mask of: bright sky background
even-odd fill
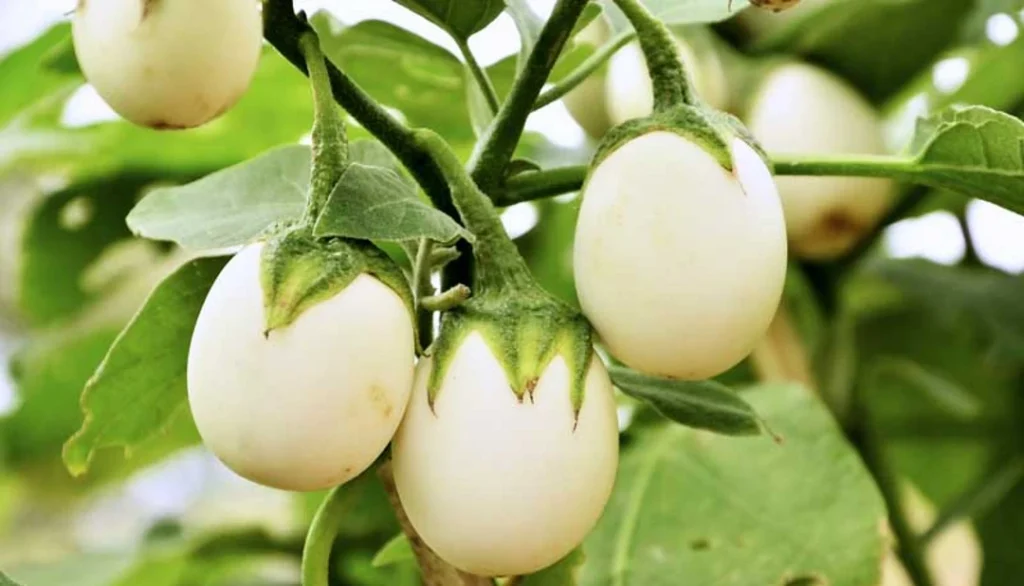
[[[202,451],[188,451],[138,475],[132,482],[97,497],[76,525],[75,531],[82,542],[99,548],[133,542],[156,517],[209,507],[234,511],[240,516],[272,515],[290,507],[284,495],[240,481]],[[889,252],[898,257],[925,257],[941,263],[956,263],[964,254],[964,242],[955,217],[947,213],[940,213],[901,222],[888,230],[885,240]],[[985,202],[971,202],[967,219],[975,232],[977,253],[989,264],[1014,272],[1024,271],[1024,219]],[[77,0],[0,0],[0,55],[31,39],[72,10]],[[323,6],[348,24],[368,18],[382,18],[396,23],[456,52],[455,46],[438,27],[386,0],[372,2],[347,0],[296,0],[297,7],[312,12]],[[482,62],[490,63],[518,50],[518,36],[510,18],[503,15],[470,43]],[[585,139],[582,132],[560,104],[553,104],[532,116],[529,127],[547,134],[555,142],[569,146]],[[86,91],[77,96],[65,119],[79,123],[103,118],[111,114],[94,93]],[[531,203],[510,208],[503,218],[509,231],[516,237],[530,230],[537,221],[537,213]],[[968,74],[964,62],[943,62],[935,67],[935,86],[956,88]],[[1019,20],[999,14],[989,22],[989,37],[1001,45],[1014,40],[1019,32]],[[4,355],[12,349],[0,332],[0,414],[15,407],[15,399],[9,384],[5,384]],[[531,0],[531,5],[540,15],[549,12],[554,0]]]

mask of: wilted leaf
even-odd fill
[[[91,380],[87,384],[81,398],[85,419],[81,428],[64,447],[64,462],[74,476],[85,473],[95,452],[103,447],[122,446],[127,452],[163,430],[187,407],[186,370],[189,345],[195,322],[209,289],[226,262],[227,258],[201,258],[187,263],[157,287],[131,322],[120,334]]]
[[[614,384],[626,394],[650,403],[656,410],[673,421],[691,427],[729,435],[755,435],[762,432],[762,423],[754,409],[738,394],[724,385],[711,380],[701,381],[685,381],[649,376],[617,365],[609,370]]]
[[[415,189],[392,170],[353,162],[346,170],[336,186],[316,224],[314,232],[316,236],[337,236],[364,239],[399,241],[426,238],[443,243],[450,243],[461,237],[467,237],[468,233],[450,217],[421,200]]]
[[[581,571],[581,586],[679,586],[681,576],[689,583],[721,586],[780,585],[800,576],[818,576],[831,586],[873,586],[878,584],[884,547],[883,526],[886,514],[883,502],[870,475],[825,407],[804,388],[777,385],[750,392],[752,404],[770,420],[784,440],[780,445],[767,438],[726,438],[676,426],[660,426],[640,433],[622,455],[616,486],[602,519],[583,545],[587,560]]]

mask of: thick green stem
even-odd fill
[[[306,218],[311,225],[318,218],[334,187],[343,174],[348,161],[348,143],[344,119],[340,113],[333,97],[324,55],[321,50],[318,36],[311,31],[302,35],[300,43],[311,82],[314,105],[314,123],[312,131],[312,165],[309,194],[307,203]]]
[[[792,155],[770,154],[776,175],[831,176],[886,177],[912,180],[914,175],[921,170],[913,160],[902,157],[885,155],[826,155],[820,154]]]
[[[329,586],[330,558],[333,542],[339,531],[347,509],[345,498],[345,486],[340,486],[335,488],[328,494],[315,515],[309,530],[303,551],[303,555],[301,567],[302,586]]]
[[[465,60],[467,68],[470,72],[474,79],[478,88],[483,95],[492,114],[496,114],[500,107],[500,102],[496,91],[487,73],[480,65],[473,54],[466,40],[459,38],[455,39],[459,49]]]
[[[394,153],[422,187],[438,209],[454,217],[456,212],[452,203],[446,180],[428,152],[424,151],[414,139],[411,131],[379,105],[349,77],[329,62],[326,67],[334,99],[356,120]],[[263,0],[264,38],[301,72],[307,73],[305,60],[300,45],[301,36],[311,30],[309,24],[295,13],[293,0]]]
[[[538,97],[534,104],[532,109],[537,110],[560,99],[578,86],[603,65],[620,49],[634,39],[637,34],[633,31],[626,31],[619,34],[610,41],[601,47],[569,74]]]
[[[522,173],[509,178],[503,188],[495,192],[493,198],[496,205],[503,206],[555,196],[580,190],[586,177],[588,170],[586,165],[555,168],[541,171]]]
[[[488,193],[499,187],[525,127],[526,122],[536,100],[544,86],[575,25],[589,0],[559,0],[538,38],[521,72],[517,77],[506,101],[479,142],[470,160],[473,180],[483,192]]]
[[[697,98],[690,86],[685,67],[680,57],[674,37],[665,24],[658,19],[638,0],[614,0],[635,29],[644,55],[652,82],[654,98],[654,112],[661,112],[681,104],[696,104]]]
[[[432,154],[448,180],[453,199],[465,225],[474,235],[476,239],[473,245],[474,255],[478,262],[475,269],[473,290],[475,295],[482,296],[488,293],[509,288],[526,288],[536,286],[525,262],[518,250],[506,233],[498,212],[490,200],[479,188],[465,170],[457,156],[443,139],[431,130],[422,129],[415,132],[422,147]]]

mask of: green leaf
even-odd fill
[[[1019,213],[1024,213],[1024,121],[1008,114],[980,106],[951,107],[932,117],[921,120],[912,146],[917,174],[913,176],[918,182],[938,188],[955,190],[963,195],[983,199]]]
[[[702,381],[684,381],[645,375],[621,366],[613,366],[610,370],[613,383],[626,394],[648,402],[659,412],[673,421],[691,427],[729,435],[755,435],[762,433],[762,421],[749,403],[728,387],[712,380]]]
[[[831,586],[875,586],[879,582],[884,542],[885,507],[870,475],[826,408],[807,391],[795,386],[769,386],[749,393],[753,405],[774,423],[784,440],[780,445],[766,438],[727,438],[676,426],[659,426],[640,433],[622,455],[615,489],[603,516],[583,546],[587,557],[580,578],[581,586],[678,586],[682,576],[688,584],[725,586],[782,585],[814,577]]]
[[[2,572],[0,572],[0,586],[21,586],[9,578]]]
[[[74,184],[51,195],[41,195],[23,222],[20,230],[14,228],[13,233],[19,235],[16,253],[20,254],[14,294],[19,310],[32,325],[48,325],[71,317],[89,303],[96,301],[110,291],[104,288],[90,289],[85,275],[87,271],[103,254],[114,246],[130,239],[131,235],[124,223],[124,218],[142,192],[158,181],[167,181],[170,177],[144,173],[127,173]]]
[[[309,147],[294,145],[272,150],[255,158],[217,172],[186,185],[160,188],[149,193],[128,213],[127,224],[136,235],[151,239],[172,241],[188,249],[207,250],[243,245],[252,241],[273,224],[297,219],[302,215],[309,186],[311,156]]]
[[[187,263],[157,287],[131,322],[121,333],[83,392],[82,406],[85,417],[82,427],[64,446],[64,460],[69,471],[76,476],[85,473],[95,452],[103,447],[122,446],[126,453],[163,430],[187,407],[186,370],[188,349],[193,328],[206,294],[226,262],[227,258],[201,258]]]
[[[905,358],[886,357],[876,360],[871,366],[871,375],[878,377],[890,377],[903,384],[919,391],[919,396],[926,399],[949,415],[962,419],[974,418],[980,415],[983,406],[979,399],[957,383],[943,376],[934,373],[925,367]]]
[[[732,17],[749,6],[748,0],[731,0],[731,7],[730,0],[641,0],[648,10],[665,23],[669,25],[692,24],[702,24],[720,22]],[[629,28],[629,23],[621,12],[614,4],[614,0],[602,0],[612,21],[615,30],[623,30]]]
[[[314,229],[314,235],[392,241],[415,240],[427,238],[446,245],[462,237],[472,238],[462,227],[451,218],[420,199],[415,189],[393,171],[381,167],[351,163],[335,187]]]
[[[405,534],[400,533],[387,542],[377,553],[372,560],[373,567],[380,568],[399,563],[411,561],[415,562],[415,555],[413,550],[411,544]]]
[[[12,122],[23,110],[40,101],[54,95],[62,95],[72,88],[78,85],[79,76],[62,71],[56,71],[40,63],[54,50],[64,47],[70,36],[70,25],[60,24],[50,29],[30,43],[0,58],[0,86],[3,90],[0,94],[0,129]]]
[[[400,111],[410,126],[429,127],[453,143],[466,143],[474,139],[465,103],[467,79],[462,62],[449,51],[409,31],[383,21],[367,20],[347,28],[328,13],[320,12],[310,20],[320,36],[324,54],[381,104]]]
[[[520,586],[576,586],[581,569],[586,559],[582,549],[577,548],[555,564],[538,572],[526,576],[519,582]]]
[[[396,2],[425,17],[444,29],[456,38],[465,40],[475,33],[480,31],[498,17],[505,7],[504,0],[393,0]]]

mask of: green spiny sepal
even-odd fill
[[[310,228],[301,226],[286,230],[268,239],[262,251],[260,272],[265,312],[265,334],[291,324],[305,311],[317,304],[333,297],[342,291],[361,274],[370,274],[386,285],[402,298],[410,312],[410,317],[415,323],[415,313],[412,293],[405,277],[398,265],[383,252],[368,241],[338,238],[314,238]]]
[[[554,358],[561,356],[569,370],[571,385],[569,392],[574,414],[578,415],[584,398],[586,376],[593,354],[592,328],[582,314],[540,291],[514,296],[487,295],[472,298],[459,307],[445,314],[439,336],[429,351],[434,361],[428,382],[428,402],[433,406],[455,355],[468,336],[475,331],[480,335],[502,367],[509,381],[510,390],[520,402],[533,400],[538,381]]]
[[[602,140],[591,164],[591,169],[596,168],[607,156],[632,139],[653,132],[666,131],[675,133],[688,139],[701,146],[719,162],[724,168],[731,171],[733,166],[730,144],[734,138],[739,138],[756,150],[767,163],[768,159],[760,145],[740,120],[730,114],[702,106],[678,105],[668,110],[655,113],[647,117],[628,121],[610,130]]]

